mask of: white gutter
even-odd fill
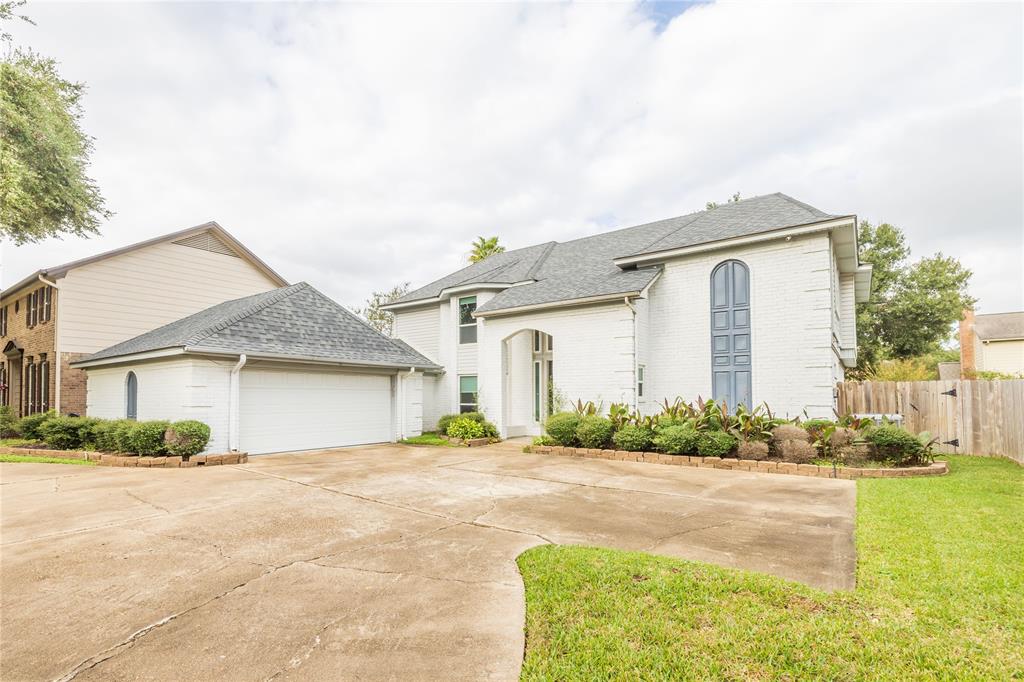
[[[76,368],[82,368],[117,364],[173,356],[185,354],[185,349],[180,347],[170,348],[124,355],[92,360],[85,360],[69,363],[70,366]]]
[[[59,343],[58,330],[59,311],[60,303],[58,294],[57,296],[58,314],[53,316],[53,331],[55,363],[56,367],[55,376],[55,396],[54,403],[57,413],[61,415],[61,392],[62,360]],[[37,279],[42,283],[53,288],[54,292],[59,291],[56,282],[48,280],[40,272]],[[53,313],[51,304],[51,315]]]
[[[230,374],[229,387],[229,451],[234,452],[238,451],[239,431],[239,419],[240,371],[245,365],[247,361],[247,355],[241,354],[236,364],[232,369]]]
[[[498,309],[490,311],[477,311],[472,315],[476,318],[485,318],[491,316],[507,315],[530,311],[607,302],[615,302],[625,297],[635,297],[640,295],[642,291],[635,291],[595,296],[573,299],[569,299]]]
[[[630,301],[629,295],[623,298],[625,304],[632,314],[632,373],[633,411],[638,410],[637,380],[638,370],[637,345],[636,333],[637,327],[637,312],[635,307]]]

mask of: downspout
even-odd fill
[[[628,296],[623,298],[626,306],[631,312],[632,316],[632,332],[631,336],[632,344],[632,381],[633,403],[632,407],[634,411],[638,411],[637,380],[637,354],[636,325],[637,311],[631,302]]]
[[[410,367],[409,371],[404,375],[399,374],[399,397],[400,403],[398,411],[401,419],[399,426],[396,430],[398,435],[398,440],[404,440],[407,436],[406,432],[407,424],[407,402],[406,398],[407,390],[406,383],[416,372],[416,367]]]
[[[240,354],[238,361],[231,371],[229,382],[229,444],[228,451],[233,452],[238,451],[239,431],[239,407],[240,385],[240,372],[247,362],[247,356],[244,354]]]
[[[53,316],[53,331],[55,363],[55,382],[54,403],[57,413],[61,415],[61,394],[62,358],[59,346],[58,328],[59,312],[60,302],[57,294],[58,315]],[[42,283],[53,288],[54,292],[58,292],[58,288],[56,282],[48,280],[40,273],[37,279]]]

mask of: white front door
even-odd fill
[[[254,454],[386,442],[392,439],[392,400],[391,377],[385,375],[355,374],[338,372],[261,369],[243,369],[240,377],[239,420],[239,446],[242,451]]]

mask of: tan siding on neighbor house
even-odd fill
[[[70,271],[59,283],[62,304],[59,309],[58,344],[62,353],[91,353],[227,300],[246,296],[276,288],[276,283],[245,259],[164,242],[78,267]]]

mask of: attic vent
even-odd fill
[[[211,231],[206,231],[172,242],[175,244],[198,249],[229,256],[240,257],[235,251]]]

